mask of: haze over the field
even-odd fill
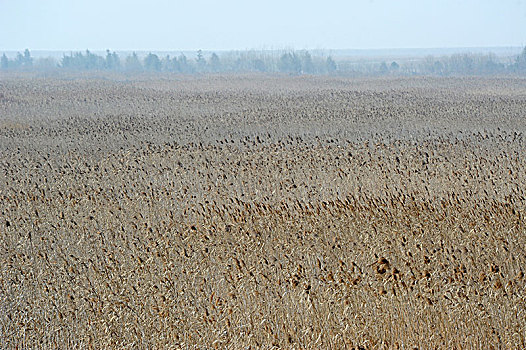
[[[87,48],[97,50],[109,48],[115,50],[192,50],[201,48],[213,50],[279,48],[287,47],[302,48],[360,48],[364,49],[383,48],[524,46],[526,42],[526,0],[447,0],[441,1],[421,0],[301,1],[297,0],[287,1],[269,0],[265,2],[251,2],[231,0],[219,1],[206,0],[184,1],[153,0],[148,2],[135,0],[102,1],[24,0],[15,1],[0,0],[0,50],[21,50],[25,48],[36,50],[81,50]]]

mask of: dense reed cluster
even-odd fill
[[[7,77],[0,82],[0,348],[164,348],[297,349],[330,348],[367,349],[526,348],[526,139],[526,79],[432,78],[349,79],[312,77],[218,76],[197,78],[124,80]]]

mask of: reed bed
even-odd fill
[[[526,348],[526,159],[526,81],[512,78],[400,78],[356,79],[312,77],[235,76],[181,77],[104,80],[4,76],[0,85],[0,349],[37,348],[297,349],[403,349]]]

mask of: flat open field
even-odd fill
[[[350,79],[327,77],[232,76],[111,79],[85,77],[81,79],[23,77],[0,75],[0,348],[58,348],[289,349],[405,349],[526,348],[526,78],[398,78]]]

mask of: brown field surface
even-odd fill
[[[143,77],[48,77],[0,75],[0,349],[214,349],[407,349],[526,348],[526,78],[359,78],[263,76]]]

